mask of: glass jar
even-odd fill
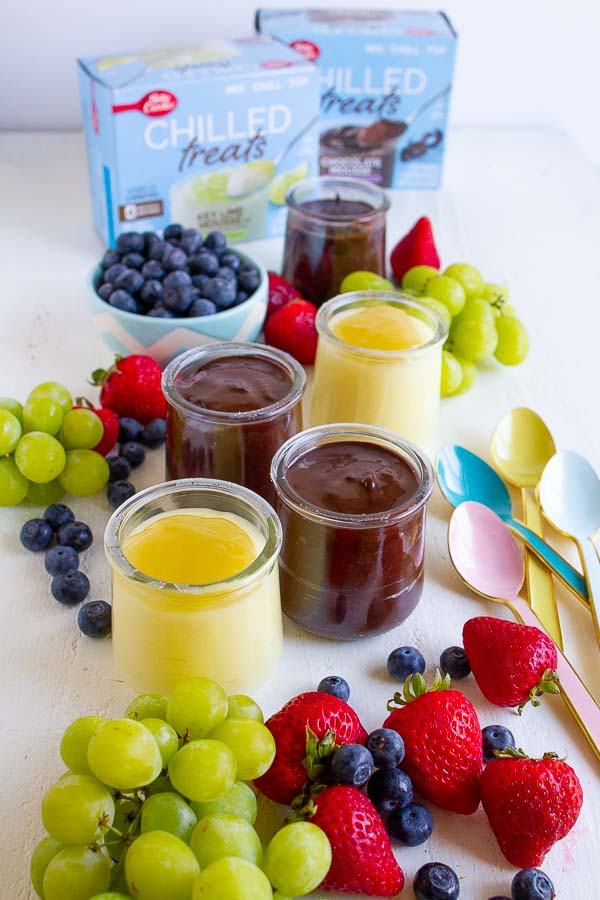
[[[375,185],[352,178],[315,177],[302,181],[289,191],[286,199],[288,212],[283,264],[283,277],[297,288],[303,297],[318,306],[337,294],[345,276],[357,270],[367,270],[385,276],[386,257],[385,252],[386,218],[389,202],[384,192]]]
[[[386,632],[402,623],[416,607],[422,592],[424,572],[425,526],[426,504],[434,485],[431,463],[414,445],[384,430],[349,423],[319,428],[311,428],[290,439],[277,453],[272,463],[272,477],[277,493],[276,507],[282,524],[284,537],[280,558],[280,575],[283,610],[294,622],[319,635],[338,640],[350,640]],[[323,503],[316,502],[313,489],[301,492],[294,477],[294,467],[306,460],[308,454],[320,448],[339,448],[350,460],[361,458],[361,446],[348,454],[348,443],[366,446],[371,458],[381,456],[380,469],[368,463],[362,475],[367,485],[376,483],[369,469],[380,472],[375,477],[380,485],[390,484],[389,468],[385,468],[391,452],[412,474],[413,490],[390,509],[373,512],[345,511],[337,501],[342,492],[332,480],[337,466],[330,461],[322,468]],[[342,472],[343,479],[360,477],[360,469]],[[336,509],[326,508],[328,490],[335,499]]]
[[[261,498],[243,487],[207,479],[183,479],[153,486],[135,495],[113,513],[105,531],[105,551],[112,569],[113,647],[116,660],[130,686],[136,691],[169,694],[180,680],[193,676],[204,676],[219,682],[228,693],[253,691],[267,681],[274,669],[282,649],[282,624],[277,563],[282,539],[281,525],[272,508]],[[180,514],[182,510],[197,511],[210,510],[236,516],[265,541],[255,560],[237,574],[219,582],[198,585],[169,583],[149,576],[132,565],[123,552],[124,543],[156,517]]]
[[[437,313],[408,295],[392,292],[362,291],[343,294],[332,299],[319,310],[316,321],[319,338],[315,365],[310,422],[311,426],[339,422],[355,422],[378,426],[395,432],[420,445],[429,446],[435,435],[439,416],[442,351],[448,332],[447,324]],[[347,313],[377,306],[392,307],[415,316],[429,328],[431,336],[425,343],[402,350],[367,349],[347,343],[334,333],[335,324]]]
[[[302,429],[302,400],[307,378],[302,366],[286,353],[264,345],[249,343],[215,343],[191,349],[172,360],[163,375],[163,389],[167,402],[166,478],[210,477],[222,479],[246,486],[270,502],[275,498],[269,476],[271,459],[278,448],[291,436]],[[236,410],[205,408],[184,395],[193,389],[194,378],[215,364],[218,382],[211,390],[211,405],[230,406],[239,402]],[[278,392],[284,394],[277,401],[261,405],[265,396],[261,388],[263,380],[271,375],[279,381]],[[240,407],[257,405],[258,407],[236,412]],[[228,393],[220,398],[219,391]]]

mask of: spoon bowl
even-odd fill
[[[600,526],[600,479],[594,469],[586,459],[573,451],[563,451],[553,456],[544,469],[539,488],[540,498],[545,515],[556,529],[579,540],[591,537]]]
[[[539,415],[529,408],[522,407],[510,410],[500,421],[493,435],[491,447],[492,458],[504,479],[516,487],[536,487],[547,463],[557,451],[551,433]]]
[[[491,508],[502,518],[510,518],[512,512],[510,495],[503,481],[491,467],[477,455],[458,445],[447,445],[441,449],[438,455],[436,468],[439,486],[447,500],[455,507],[467,500],[479,502]]]
[[[449,527],[448,538],[451,559],[461,578],[478,593],[490,598],[517,596],[522,586],[524,577],[523,559],[518,545],[505,525],[495,512],[479,503],[468,501],[457,507],[452,516]]]

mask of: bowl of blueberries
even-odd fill
[[[137,353],[150,355],[162,366],[184,350],[217,340],[232,341],[254,341],[262,330],[268,302],[268,277],[265,268],[243,252],[228,245],[226,237],[216,230],[203,236],[197,229],[170,223],[161,236],[153,232],[124,232],[118,236],[115,248],[108,249],[90,277],[92,318],[95,326],[110,350],[123,355]]]

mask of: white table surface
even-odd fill
[[[457,130],[450,141],[444,190],[437,193],[406,192],[393,197],[388,229],[391,245],[422,213],[431,216],[444,264],[462,259],[479,265],[489,280],[509,280],[513,302],[530,330],[533,348],[525,365],[483,373],[472,392],[443,402],[438,445],[454,440],[485,456],[495,423],[511,406],[530,405],[548,422],[559,448],[576,448],[600,470],[599,361],[600,307],[598,265],[600,229],[600,176],[567,136],[555,131]],[[90,326],[85,277],[103,249],[91,227],[83,139],[79,134],[6,134],[0,138],[0,330],[1,374],[0,393],[24,398],[34,384],[47,379],[62,381],[76,394],[95,395],[85,381],[92,369],[111,360]],[[21,549],[17,531],[33,510],[22,507],[0,511],[0,555],[2,562],[0,722],[1,738],[0,896],[17,900],[33,897],[28,878],[30,852],[43,834],[39,810],[42,791],[64,770],[57,751],[62,730],[73,718],[90,713],[118,717],[132,696],[113,663],[109,640],[95,642],[78,634],[75,610],[62,608],[52,600],[42,559]],[[313,688],[324,674],[340,673],[351,683],[351,701],[369,730],[380,725],[394,687],[384,672],[388,651],[402,644],[417,644],[433,668],[443,647],[460,642],[463,621],[476,614],[502,615],[502,608],[474,597],[462,586],[447,557],[446,534],[449,508],[437,490],[429,504],[425,593],[418,609],[402,627],[380,638],[340,645],[312,637],[287,622],[284,655],[277,674],[258,697],[268,716],[295,694]],[[483,725],[501,722],[513,729],[518,743],[534,756],[550,749],[566,755],[582,780],[585,801],[574,831],[550,852],[544,866],[563,900],[591,900],[599,895],[591,880],[600,852],[598,762],[557,698],[547,698],[539,710],[528,709],[522,718],[486,703],[471,677],[459,685],[475,704]],[[461,900],[479,900],[509,892],[514,869],[503,860],[482,810],[467,818],[434,810],[435,832],[425,847],[396,850],[407,877],[406,897],[416,869],[426,861],[441,860],[454,867],[461,880]],[[600,657],[586,612],[557,585],[566,648],[600,700]],[[109,571],[102,552],[102,530],[110,512],[103,494],[94,499],[72,502],[78,516],[92,524],[96,542],[82,558],[92,584],[90,599],[109,599]],[[133,478],[138,489],[163,479],[163,452],[155,451]],[[247,247],[269,266],[278,267],[282,243],[273,240]],[[559,539],[557,545],[574,560],[570,543]]]

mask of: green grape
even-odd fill
[[[132,840],[131,835],[138,830],[135,823],[139,823],[140,802],[135,800],[127,799],[122,799],[117,800],[113,827],[116,831],[105,838],[105,843],[109,843],[107,849],[110,855],[115,862],[119,861],[130,845]],[[123,837],[122,840],[116,832],[120,832]]]
[[[500,307],[504,305],[508,301],[509,295],[509,289],[506,284],[502,285],[487,282],[483,284],[483,288],[480,295],[482,299],[495,306]]]
[[[474,266],[464,263],[456,263],[449,266],[444,270],[443,274],[448,277],[460,283],[464,290],[466,299],[474,298],[480,296],[482,292],[484,284],[483,279],[479,271]]]
[[[225,857],[218,860],[202,871],[193,884],[192,900],[272,900],[273,895],[271,886],[265,874],[257,867],[245,860],[233,857]]]
[[[461,394],[469,390],[475,383],[477,376],[477,368],[474,362],[471,361],[454,353],[455,358],[460,363],[462,370],[462,379],[459,387],[455,394]]]
[[[4,456],[13,452],[22,434],[23,429],[19,420],[10,411],[0,408],[0,456]]]
[[[189,900],[195,878],[200,871],[195,855],[185,843],[173,835],[163,831],[152,831],[139,836],[129,849],[125,859],[125,873],[130,892],[141,900]]]
[[[130,900],[130,895],[117,892],[110,891],[108,892],[104,892],[93,896],[92,900]]]
[[[496,305],[491,305],[491,308],[494,314],[495,318],[503,315],[508,316],[514,316],[516,312],[516,308],[512,304],[508,303],[505,303],[500,306]]]
[[[230,789],[236,777],[236,761],[233,752],[221,741],[204,739],[185,744],[170,760],[168,768],[169,777],[175,789],[191,801],[204,802],[216,799]]]
[[[49,836],[47,836],[40,841],[34,850],[31,858],[30,869],[30,874],[32,885],[37,895],[43,899],[43,880],[46,869],[50,862],[64,846]]]
[[[285,894],[293,896],[303,895],[315,889],[325,877],[331,865],[332,857],[331,846],[326,834],[317,826],[309,822],[297,822],[284,827],[274,835],[266,850],[263,868],[273,887]]]
[[[249,696],[239,694],[237,695],[232,695],[228,697],[228,710],[227,719],[251,719],[258,722],[263,723],[264,719],[263,713],[259,705]]]
[[[465,304],[465,292],[461,284],[451,278],[444,275],[440,275],[430,280],[427,285],[427,296],[443,304],[448,310],[451,316],[454,317],[460,313]]]
[[[452,339],[455,347],[459,354],[472,362],[476,362],[485,359],[494,353],[498,341],[498,337],[495,324],[485,319],[467,319],[456,326],[452,331]]]
[[[138,720],[148,718],[161,719],[166,721],[166,715],[168,699],[158,694],[148,693],[139,695],[129,704],[124,713],[125,717]]]
[[[242,858],[256,865],[261,867],[263,856],[262,846],[258,835],[250,823],[244,819],[228,814],[221,813],[204,817],[195,827],[189,842],[202,870],[218,859],[225,857],[237,857]]]
[[[462,382],[463,374],[461,365],[451,352],[444,350],[442,354],[441,385],[441,396],[450,396],[458,391]]]
[[[15,452],[15,463],[23,476],[33,482],[43,484],[51,481],[62,473],[66,462],[66,454],[60,443],[53,437],[43,432],[34,431],[23,435],[17,445]]]
[[[53,400],[59,404],[65,414],[71,410],[73,406],[73,397],[64,386],[56,382],[45,382],[36,386],[30,393],[27,399],[30,400],[36,397],[47,397]]]
[[[67,774],[52,785],[43,797],[41,810],[44,827],[51,837],[63,844],[81,844],[92,843],[100,838],[108,826],[112,824],[115,813],[115,807],[113,799],[106,787],[93,778],[83,775]]]
[[[209,679],[201,677],[185,679],[176,686],[168,702],[167,711],[167,721],[179,735],[194,740],[204,737],[218,725],[226,719],[228,711],[228,702],[225,693],[219,684]]]
[[[421,304],[435,313],[445,322],[448,327],[450,326],[452,320],[452,316],[447,306],[438,300],[427,296],[423,296],[419,298],[420,305]]]
[[[19,421],[22,425],[23,411],[23,406],[20,402],[13,398],[7,397],[0,397],[0,408],[11,412]]]
[[[147,795],[150,796],[161,793],[168,792],[173,792],[173,787],[170,780],[167,776],[161,775],[151,783],[147,790]]]
[[[87,751],[90,739],[97,729],[108,720],[103,717],[87,716],[76,720],[68,726],[63,735],[60,746],[60,754],[64,763],[73,773],[91,775],[92,773],[87,761]]]
[[[124,895],[129,898],[130,896],[124,869],[124,859],[122,864],[114,867],[111,876],[110,890]]]
[[[60,430],[63,419],[63,411],[61,405],[51,398],[42,396],[37,396],[28,400],[24,408],[23,415],[23,427],[25,432],[40,431],[52,435],[56,435]]]
[[[439,271],[433,267],[424,265],[421,265],[410,268],[404,275],[401,280],[401,285],[404,290],[412,290],[419,294],[424,294],[429,282],[434,278],[439,275]]]
[[[394,291],[394,286],[389,280],[378,274],[370,271],[357,270],[344,277],[339,289],[339,293],[359,291]]]
[[[221,741],[231,749],[236,759],[237,765],[237,776],[240,780],[249,781],[261,776],[269,769],[274,759],[276,750],[275,741],[272,734],[264,724],[248,719],[228,719],[209,734],[211,738]]]
[[[63,488],[74,496],[87,497],[99,492],[107,484],[109,476],[109,466],[104,457],[95,451],[87,449],[67,450],[66,457],[66,465],[58,480]]]
[[[459,323],[468,319],[483,319],[493,323],[495,319],[494,309],[491,305],[481,298],[474,298],[467,300],[462,310],[451,323],[454,329]]]
[[[43,900],[87,900],[106,890],[110,884],[110,864],[106,856],[97,850],[84,846],[68,846],[57,853],[48,865],[43,879]]]
[[[21,473],[15,464],[12,458],[0,458],[0,506],[10,506],[20,504],[25,498],[28,492],[29,486],[29,482]]]
[[[227,813],[244,819],[253,826],[257,817],[257,800],[252,788],[244,782],[236,780],[229,790],[220,797],[214,800],[205,802],[192,802],[191,806],[199,820],[206,816],[221,813]]]
[[[88,747],[88,763],[95,776],[105,784],[122,791],[132,790],[150,784],[162,771],[162,759],[157,743],[151,732],[140,723],[130,719],[116,719],[107,722],[98,729],[90,740]]]
[[[159,748],[161,755],[163,767],[166,767],[169,761],[179,748],[179,739],[175,731],[163,720],[155,718],[141,719],[141,722],[153,735]]]
[[[197,816],[183,798],[177,794],[164,792],[148,797],[143,804],[141,819],[141,832],[160,831],[167,832],[176,836],[189,845],[192,833],[197,823]]]
[[[502,315],[495,322],[498,338],[497,346],[494,352],[496,359],[504,365],[510,366],[519,364],[525,360],[529,350],[529,338],[528,333],[524,325],[516,316]]]
[[[65,414],[62,424],[61,435],[61,441],[65,449],[91,449],[99,443],[103,436],[104,428],[100,419],[93,410],[76,408]]]
[[[64,496],[65,492],[57,479],[44,484],[29,483],[29,487],[26,498],[27,502],[37,506],[47,506],[57,502]]]

